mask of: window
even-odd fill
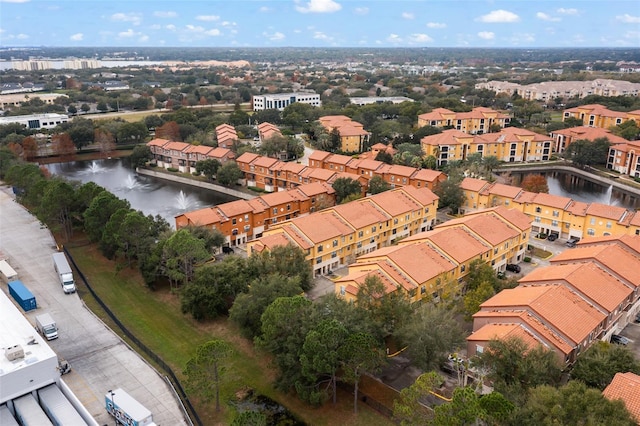
[[[429,207],[425,208],[425,213],[429,213],[429,208],[427,208]]]
[[[278,212],[277,208],[273,208],[273,210],[272,210],[274,215],[278,213]]]
[[[399,219],[395,218],[393,224],[396,225],[398,224],[398,220]]]
[[[237,221],[236,218],[233,218],[232,221],[232,225],[236,225]]]
[[[323,252],[323,245],[318,245],[317,248],[317,252]]]
[[[538,216],[537,215],[534,219],[534,221],[539,223],[540,221],[541,223],[541,218]]]
[[[612,223],[609,221],[607,221],[606,226],[606,228],[610,229],[611,227],[612,229]]]
[[[333,247],[337,247],[338,245],[338,240],[336,239],[334,240],[333,241]]]
[[[287,211],[291,210],[291,205],[289,204],[287,204]]]
[[[553,220],[552,222],[552,226],[558,226],[558,222],[557,220]]]
[[[244,231],[247,232],[250,230],[250,225],[245,225],[244,227]]]
[[[597,224],[596,223],[596,219],[595,218],[591,218],[590,220],[590,224],[593,225]]]
[[[540,207],[536,207],[535,210],[536,213],[541,213],[541,209]]]
[[[322,257],[317,257],[316,260],[316,264],[320,264],[322,261]]]
[[[591,228],[590,227],[587,231],[587,234],[590,236],[595,236],[595,230]]]
[[[466,265],[462,264],[464,265],[461,265],[460,270],[461,273],[464,273],[466,269]]]
[[[372,226],[371,231],[373,233],[375,233],[377,231],[377,227],[376,226]]]
[[[359,231],[358,236],[358,238],[362,238],[364,234],[363,231]]]
[[[559,217],[559,212],[555,210],[554,210],[552,214],[554,218],[555,217]]]

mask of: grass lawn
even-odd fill
[[[234,346],[235,352],[224,375],[221,396],[223,413],[215,413],[215,403],[200,403],[195,396],[189,396],[203,422],[208,425],[229,424],[235,415],[234,411],[226,402],[231,401],[238,390],[250,388],[281,403],[300,419],[310,425],[392,425],[393,423],[364,404],[359,404],[359,415],[353,414],[352,395],[343,392],[338,395],[338,405],[329,404],[319,408],[310,407],[293,395],[286,395],[275,390],[271,385],[276,373],[269,367],[269,355],[255,351],[251,342],[241,337],[238,329],[225,318],[214,321],[199,323],[180,313],[179,298],[165,287],[152,292],[145,286],[137,271],[123,270],[117,273],[114,263],[105,259],[94,246],[68,244],[67,247],[94,289],[120,320],[141,340],[161,357],[179,377],[188,359],[194,354],[197,346],[213,338],[220,338],[228,341]],[[120,335],[120,330],[111,322],[86,289],[80,284],[79,292],[85,303]]]

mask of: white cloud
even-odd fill
[[[311,0],[304,5],[300,5],[300,0],[295,0],[296,5],[295,7],[298,12],[303,13],[332,13],[341,10],[342,6],[338,3],[332,0]]]
[[[8,3],[26,3],[30,1],[31,0],[0,0],[0,4],[1,2]]]
[[[409,12],[403,12],[401,16],[402,16],[403,19],[409,20],[413,20],[414,18],[414,14]]]
[[[627,31],[624,36],[624,37],[629,39],[636,40],[640,39],[640,31]]]
[[[196,17],[196,20],[203,21],[211,22],[212,21],[216,21],[220,19],[220,16],[216,15],[200,15]]]
[[[82,41],[83,39],[83,33],[77,33],[70,36],[70,40],[75,41]]]
[[[137,13],[116,13],[111,16],[111,20],[115,21],[126,22],[130,22],[134,25],[140,25],[142,18],[141,14]]]
[[[6,30],[2,28],[0,28],[0,34],[4,33]]]
[[[123,38],[131,38],[136,36],[140,36],[141,34],[137,32],[135,32],[131,29],[127,29],[129,30],[121,32],[118,33],[118,37]]]
[[[360,15],[367,15],[369,12],[369,8],[367,7],[358,7],[354,9],[355,14]]]
[[[640,16],[634,16],[627,14],[623,14],[625,15],[620,15],[616,16],[616,19],[621,22],[626,23],[632,23],[636,24],[640,23]]]
[[[329,42],[331,42],[334,40],[333,37],[326,35],[324,32],[316,31],[313,36],[314,39],[321,40]]]
[[[176,12],[172,11],[155,11],[153,14],[153,16],[160,18],[174,18],[178,16]]]
[[[237,24],[236,22],[224,21],[220,24],[223,26],[227,27],[232,26],[236,26]]]
[[[485,40],[493,40],[495,37],[495,33],[488,31],[484,31],[477,33],[478,37]]]
[[[578,14],[578,10],[574,8],[560,8],[556,10],[558,13],[568,15],[576,15]]]
[[[280,32],[276,32],[272,34],[266,33],[266,31],[263,35],[272,41],[279,41],[285,39],[285,35],[284,34]]]
[[[27,39],[30,37],[27,34],[21,33],[17,35],[16,38],[22,40]]]
[[[212,29],[204,31],[204,34],[208,36],[220,36],[221,34],[220,30],[218,29]]]
[[[403,40],[402,39],[399,35],[395,34],[390,34],[387,38],[386,40],[391,43],[397,44],[398,43],[402,43]]]
[[[409,41],[412,43],[430,43],[434,41],[431,37],[426,34],[422,33],[417,33],[415,34],[411,34],[410,38],[409,36]]]
[[[138,40],[140,42],[147,42],[149,39],[150,38],[146,35],[141,35]]]
[[[271,11],[271,9],[270,8],[266,6],[263,6],[259,8],[259,12],[265,13]]]
[[[484,15],[476,19],[478,21],[488,23],[512,23],[520,21],[520,17],[514,13],[504,10],[495,10],[486,15]]]
[[[173,24],[167,24],[165,28],[170,31],[174,31],[176,30],[176,26]]]
[[[543,12],[538,12],[536,15],[537,18],[544,21],[552,22],[556,22],[561,20],[560,18],[556,17],[554,17]]]
[[[425,25],[429,28],[438,29],[442,29],[447,27],[448,26],[444,23],[433,22],[429,22]]]

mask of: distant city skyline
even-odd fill
[[[0,0],[0,46],[26,47],[30,46],[135,47],[451,47],[532,47],[640,47],[640,9],[636,0],[581,1],[451,0],[421,0],[405,1],[383,0],[360,1],[350,0],[206,0],[151,1],[145,0],[118,1],[40,0]]]

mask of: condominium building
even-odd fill
[[[497,93],[505,93],[510,95],[517,94],[523,98],[529,100],[534,100],[547,101],[559,98],[564,99],[575,98],[573,97],[583,98],[590,95],[611,96],[637,96],[640,92],[640,83],[633,83],[621,80],[601,79],[597,79],[590,81],[552,81],[522,85],[507,82],[497,81],[491,81],[479,83],[475,85],[475,89],[486,89],[491,90]]]
[[[571,143],[580,140],[584,140],[593,141],[600,138],[606,138],[610,143],[615,144],[626,143],[627,140],[614,134],[609,130],[604,128],[583,126],[569,128],[556,130],[551,132],[550,136],[553,140],[553,146],[554,152],[561,153],[565,151]]]
[[[469,112],[454,112],[444,108],[437,108],[430,112],[422,114],[418,116],[418,127],[429,126],[442,128],[446,127],[455,129],[468,134],[478,134],[489,133],[494,125],[504,128],[510,121],[509,116],[493,109],[482,107],[477,107]]]
[[[607,162],[607,168],[618,172],[622,174],[628,175],[636,178],[640,178],[640,141],[625,141],[610,146]]]
[[[359,153],[363,151],[370,137],[370,133],[363,129],[363,125],[350,119],[348,116],[341,115],[319,117],[320,124],[326,129],[327,133],[337,132],[340,138],[340,149],[342,152],[355,153]]]
[[[253,111],[259,111],[267,109],[273,109],[282,110],[291,104],[297,102],[311,105],[312,106],[317,107],[321,106],[320,95],[315,93],[297,92],[292,93],[271,94],[261,95],[253,95],[251,101]]]

